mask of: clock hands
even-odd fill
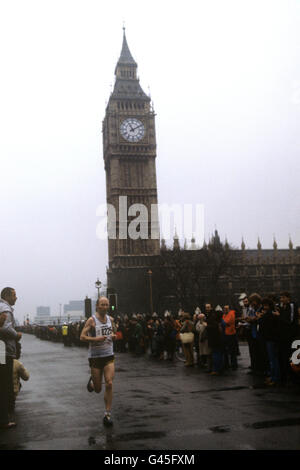
[[[134,128],[131,128],[132,133],[133,132],[140,127],[143,126],[143,123],[140,124]]]
[[[137,141],[141,139],[144,135],[145,132],[144,123],[136,119],[126,119],[121,126],[121,133],[125,139],[126,139],[133,142],[133,141]]]

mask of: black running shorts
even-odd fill
[[[114,355],[109,356],[100,358],[89,358],[89,364],[91,368],[102,369],[107,365],[114,362]]]

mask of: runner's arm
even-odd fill
[[[116,333],[117,329],[114,321],[114,318],[110,316],[111,323],[112,325],[112,329],[113,333],[110,335],[113,340],[117,339],[116,338]]]

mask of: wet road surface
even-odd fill
[[[137,358],[128,353],[116,355],[116,374],[114,382],[113,418],[114,426],[110,429],[104,428],[102,422],[104,407],[103,394],[88,393],[86,387],[89,376],[86,348],[66,347],[61,344],[41,340],[25,333],[22,340],[22,355],[21,360],[31,375],[29,382],[24,382],[16,404],[16,419],[18,424],[15,429],[0,432],[0,449],[53,450],[57,449],[66,450],[133,450],[222,449],[251,450],[300,449],[300,387],[296,386],[286,389],[265,389],[247,373],[249,364],[247,346],[240,345],[239,370],[220,377],[210,376],[196,368],[185,368],[182,362],[155,361],[148,356]]]

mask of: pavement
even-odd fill
[[[249,362],[247,346],[240,344],[239,370],[228,372],[221,377],[210,376],[196,367],[187,369],[182,362],[157,361],[147,355],[137,358],[128,353],[116,354],[116,372],[114,384],[113,415],[114,427],[106,429],[102,422],[104,409],[103,394],[88,393],[86,387],[89,376],[86,348],[66,347],[62,344],[43,341],[25,333],[22,339],[22,355],[21,360],[31,374],[29,382],[24,382],[16,403],[16,428],[0,432],[0,450],[9,450],[205,450],[300,450],[300,385],[287,388],[266,388],[247,374]]]

